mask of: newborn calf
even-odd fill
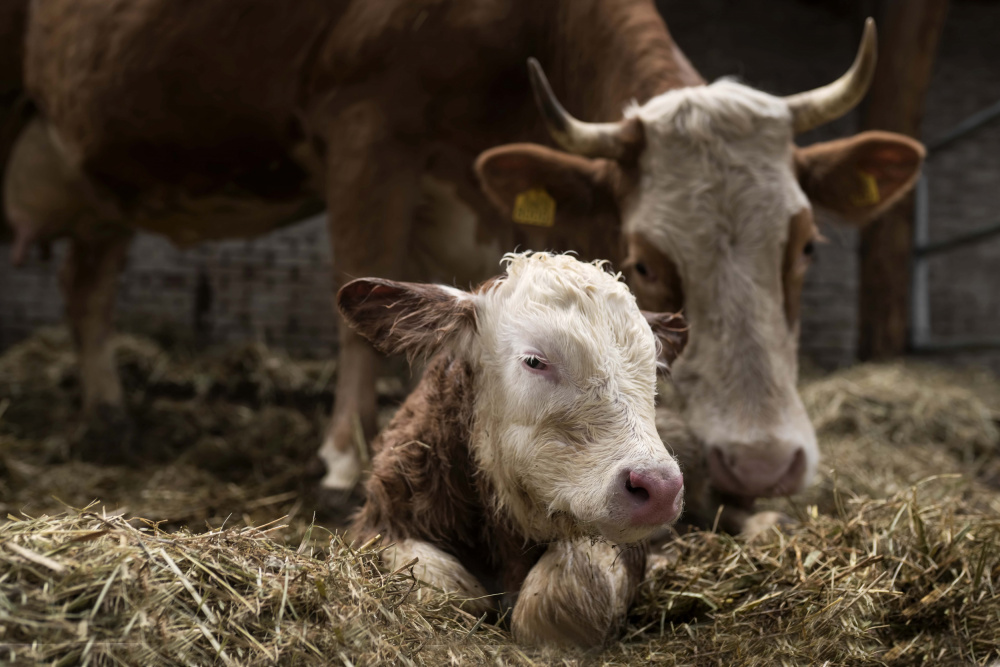
[[[381,533],[391,546],[382,555],[388,568],[399,568],[418,557],[414,572],[426,583],[473,600],[467,603],[475,614],[513,604],[512,629],[518,641],[593,646],[616,637],[643,573],[646,552],[635,544],[680,515],[684,484],[678,465],[659,439],[653,417],[657,367],[665,370],[683,346],[682,320],[674,315],[641,313],[624,283],[597,264],[583,263],[569,256],[539,253],[507,255],[506,273],[470,293],[448,287],[373,279],[352,280],[339,291],[338,304],[347,321],[383,352],[430,356],[423,378],[374,445],[373,471],[366,487],[366,501],[352,525],[352,537],[363,541]]]

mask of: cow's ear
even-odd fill
[[[678,313],[657,313],[646,311],[641,311],[659,344],[657,363],[658,370],[669,375],[671,365],[681,353],[686,345],[688,338],[688,326],[682,315]]]
[[[432,353],[443,344],[465,334],[474,333],[476,325],[475,295],[453,288],[435,285],[398,282],[375,278],[363,278],[351,281],[341,288],[337,296],[338,306],[346,321],[378,349],[387,354],[404,353],[411,357]]]
[[[877,217],[902,198],[916,182],[926,151],[921,143],[903,135],[878,131],[868,131],[846,139],[814,144],[796,151],[796,166],[800,183],[804,191],[814,202],[839,214],[849,221],[863,225]]]
[[[607,214],[613,198],[608,183],[607,173],[609,166],[608,161],[589,159],[534,144],[511,144],[491,149],[480,155],[475,164],[481,187],[488,198],[509,220],[526,226],[549,227],[556,225],[575,225],[597,216]]]

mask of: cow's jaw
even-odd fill
[[[672,91],[628,112],[643,121],[647,144],[639,160],[639,186],[622,203],[625,234],[642,239],[672,263],[683,287],[683,303],[652,303],[635,275],[632,281],[642,308],[683,308],[691,329],[688,347],[675,364],[672,375],[683,402],[683,415],[690,431],[701,441],[714,487],[743,498],[793,494],[812,480],[819,458],[815,434],[796,389],[798,325],[787,318],[782,283],[783,250],[789,236],[789,220],[810,206],[792,171],[792,126],[787,106],[781,99],[726,80],[709,86]]]

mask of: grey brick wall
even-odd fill
[[[122,328],[194,337],[200,342],[217,343],[256,338],[301,354],[328,355],[335,347],[335,327],[330,290],[329,247],[323,219],[317,218],[257,240],[214,243],[181,252],[160,238],[140,234],[129,253],[129,265],[119,289],[118,321]],[[778,95],[821,85],[842,73],[853,57],[860,31],[860,17],[852,11],[839,12],[795,0],[661,0],[659,4],[676,40],[707,79],[730,74]],[[1000,99],[1000,64],[994,32],[1000,21],[1000,4],[954,1],[928,101],[924,137],[935,138],[966,116]],[[857,318],[857,232],[822,214],[819,224],[831,243],[821,248],[804,292],[802,353],[826,367],[845,365],[854,360]],[[1000,122],[935,157],[930,164],[932,238],[945,238],[1000,218],[1000,127]],[[1000,335],[1000,245],[1000,239],[934,260],[930,272],[934,336]],[[39,326],[60,321],[62,305],[55,274],[61,255],[58,249],[50,264],[34,258],[18,272],[11,269],[6,252],[0,252],[0,348],[12,344]],[[801,138],[803,144],[850,134],[857,123],[854,114]],[[211,298],[195,337],[197,293],[208,284]],[[961,363],[988,363],[1000,369],[1000,354],[961,355]]]

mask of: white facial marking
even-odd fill
[[[673,520],[670,507],[663,505],[647,517],[643,493],[655,504],[680,487],[680,471],[655,431],[656,341],[626,285],[598,265],[583,263],[567,255],[538,254],[507,255],[507,276],[476,296],[478,333],[467,352],[478,368],[473,449],[480,466],[490,478],[501,503],[528,536],[543,540],[595,532],[622,543],[639,539],[649,533],[648,517],[663,516],[662,524]],[[649,487],[629,492],[626,483],[633,470]]]
[[[691,330],[687,348],[674,365],[673,377],[685,401],[685,418],[710,455],[714,447],[724,454],[737,481],[727,491],[749,496],[793,492],[808,483],[819,460],[815,435],[797,392],[797,327],[787,323],[783,301],[782,264],[791,216],[810,206],[793,172],[791,117],[784,100],[725,79],[710,85],[673,90],[625,112],[643,121],[647,145],[640,158],[641,183],[622,208],[625,233],[641,235],[676,265],[684,287],[684,312]],[[797,480],[780,477],[798,455],[805,460]]]

